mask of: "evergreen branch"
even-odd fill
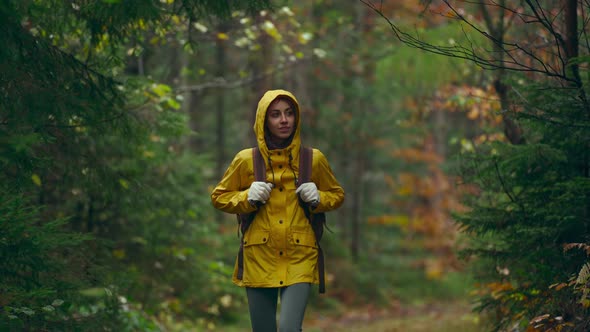
[[[63,85],[63,82],[57,82],[57,78],[67,78],[74,79],[82,85],[88,85],[89,94],[98,97],[97,99],[105,101],[109,105],[114,105],[120,96],[114,87],[122,84],[113,78],[103,74],[81,61],[72,54],[66,52],[42,39],[35,37],[19,25],[15,27],[15,23],[5,26],[9,30],[9,35],[11,38],[9,46],[18,48],[21,52],[19,61],[26,61],[28,55],[22,53],[28,50],[32,50],[36,58],[28,61],[26,66],[15,64],[24,75],[31,76],[38,80],[46,79],[38,75],[48,71],[47,67],[63,68],[63,72],[58,76],[54,77],[50,77],[51,81],[47,84],[54,84]],[[51,60],[49,64],[41,60],[42,58]],[[108,91],[109,95],[104,91]]]
[[[584,285],[583,290],[587,290],[586,286],[587,282],[590,278],[590,263],[585,263],[579,272],[578,276],[576,280],[576,283],[580,285]]]
[[[500,182],[503,192],[510,198],[511,202],[521,207],[522,210],[524,210],[524,207],[518,203],[516,199],[513,194],[509,190],[505,181],[501,174],[498,163],[495,159],[493,163],[494,164],[494,168],[496,172],[497,177]]]
[[[110,122],[124,117],[126,113],[119,113],[117,115],[107,119],[103,119],[99,121],[95,121],[92,123],[83,124],[71,125],[49,124],[46,124],[41,127],[50,128],[77,128],[86,127],[98,124],[102,124]]]
[[[574,122],[570,123],[566,123],[547,117],[543,117],[532,113],[526,112],[521,112],[520,114],[537,120],[551,123],[557,125],[567,127],[577,128],[588,129],[590,128],[590,124],[579,124]],[[545,112],[538,107],[528,101],[524,95],[518,90],[512,86],[512,90],[518,95],[525,105],[531,109],[537,110],[541,113]]]
[[[542,122],[547,122],[556,125],[566,127],[577,128],[586,129],[590,129],[590,124],[587,125],[574,123],[566,123],[546,117],[543,117],[532,113],[526,112],[521,112],[520,114],[524,116],[538,120]]]
[[[66,52],[53,45],[50,45],[38,39],[31,36],[33,39],[33,43],[39,43],[43,42],[47,48],[47,51],[51,54],[55,56],[56,60],[61,59],[66,60],[62,62],[70,63],[70,69],[74,70],[79,78],[97,89],[95,89],[102,98],[110,103],[114,100],[109,98],[102,92],[102,90],[95,82],[97,81],[106,86],[111,87],[123,84],[112,77],[107,76],[90,67],[85,63],[79,60],[72,54]],[[110,89],[112,93],[115,89]]]

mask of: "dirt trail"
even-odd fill
[[[441,302],[407,306],[396,305],[388,309],[376,309],[370,306],[348,311],[344,314],[339,316],[323,316],[319,314],[309,313],[304,324],[304,331],[309,332],[395,332],[479,332],[484,330],[476,314],[472,313],[468,304],[464,303],[449,303]]]

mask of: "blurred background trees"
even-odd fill
[[[587,100],[587,5],[582,1],[505,2],[397,1],[223,1],[189,0],[135,1],[122,0],[70,1],[7,1],[1,4],[0,74],[0,256],[0,328],[8,330],[213,330],[244,319],[244,292],[229,282],[237,246],[235,217],[214,212],[208,195],[237,150],[255,145],[252,127],[256,103],[265,90],[280,87],[294,92],[302,105],[303,143],[322,149],[347,193],[345,206],[327,216],[334,233],[324,237],[328,258],[328,295],[314,298],[313,305],[326,310],[341,310],[368,302],[380,304],[465,300],[470,292],[490,329],[580,330],[588,330],[588,215],[590,207],[589,108]]]
[[[385,14],[388,9],[371,3],[365,3],[387,21],[398,39],[405,44],[433,53],[468,60],[492,71],[487,77],[495,95],[503,136],[478,136],[460,155],[460,177],[475,190],[462,201],[468,210],[454,216],[466,240],[461,253],[472,262],[471,266],[478,284],[477,297],[478,309],[489,315],[494,330],[510,330],[522,328],[545,331],[564,330],[582,331],[589,329],[587,252],[590,200],[589,181],[590,105],[587,98],[587,80],[580,74],[587,71],[588,47],[580,46],[587,42],[586,3],[572,0],[557,2],[525,2],[517,5],[503,0],[495,3],[476,2],[467,4],[445,1],[431,8],[459,24],[466,36],[478,35],[484,42],[453,42],[441,44],[406,29]]]

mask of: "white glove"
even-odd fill
[[[273,184],[259,181],[254,181],[250,187],[248,193],[248,201],[252,203],[257,201],[263,204],[269,199]]]
[[[304,202],[314,204],[312,205],[316,205],[318,204],[320,199],[319,192],[315,183],[311,182],[301,184],[297,189],[296,192],[301,198]]]

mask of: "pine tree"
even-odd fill
[[[471,239],[470,246],[463,253],[477,259],[475,264],[482,288],[488,290],[480,299],[480,309],[490,309],[497,314],[498,329],[505,328],[515,321],[526,320],[547,313],[562,317],[582,330],[590,325],[588,318],[588,308],[575,303],[578,297],[570,287],[557,291],[550,286],[566,281],[588,261],[584,253],[563,250],[568,243],[588,243],[590,239],[590,180],[589,176],[590,126],[589,107],[580,89],[528,82],[516,86],[514,100],[520,100],[518,117],[528,144],[518,145],[497,143],[482,147],[478,153],[464,155],[464,175],[481,189],[478,195],[471,197],[468,202],[471,212],[457,216],[457,220]]]

